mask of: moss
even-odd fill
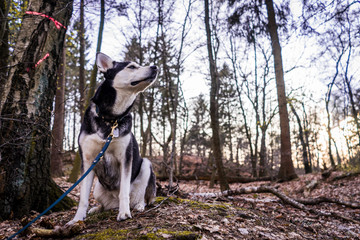
[[[77,237],[76,239],[102,240],[111,239],[117,240],[128,239],[128,236],[129,230],[124,229],[120,230],[106,229],[108,230],[105,230],[100,232],[82,235]]]
[[[180,204],[185,202],[186,200],[187,199],[183,199],[175,197],[156,197],[155,202],[155,204],[160,204],[161,202],[166,203],[171,203]]]
[[[172,231],[165,229],[159,229],[155,232],[150,232],[146,234],[139,236],[138,239],[141,240],[165,239],[184,240],[192,240],[199,239],[201,238],[201,234],[197,233],[198,232],[184,231]]]
[[[116,217],[116,214],[114,210],[110,210],[108,211],[104,211],[99,213],[95,213],[88,216],[85,221],[86,224],[93,224],[103,220],[108,219],[114,217]]]
[[[146,240],[161,239],[159,238],[157,237],[155,233],[148,233],[143,235],[142,235],[137,239],[142,240]],[[160,238],[162,239],[164,238]]]
[[[171,235],[171,239],[182,240],[200,239],[201,237],[202,236],[198,233],[189,231],[171,231],[164,229],[160,229],[156,232],[160,234],[160,235],[162,234]]]

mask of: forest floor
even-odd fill
[[[268,193],[248,194],[227,197],[192,199],[191,197],[183,198],[190,193],[219,192],[218,186],[212,189],[208,188],[208,182],[180,182],[178,194],[170,197],[157,197],[156,202],[142,213],[132,212],[132,219],[120,222],[116,222],[117,210],[113,210],[88,216],[82,225],[82,230],[73,237],[64,239],[277,239],[360,239],[360,209],[354,209],[331,203],[323,203],[311,206],[309,208],[325,212],[335,212],[352,220],[339,219],[332,216],[328,217],[320,216],[293,207],[283,202],[274,195]],[[245,187],[267,185],[275,188],[291,198],[313,198],[324,196],[352,202],[360,203],[360,175],[337,180],[333,180],[343,172],[333,172],[329,178],[323,180],[320,173],[304,175],[292,181],[283,183],[267,182],[256,182],[244,184],[231,184],[231,189],[233,190]],[[56,225],[63,225],[75,215],[76,207],[68,211],[57,212],[47,215],[33,225],[38,228],[52,227]],[[19,221],[8,221],[0,222],[0,239],[7,237],[22,227]],[[63,189],[71,186],[65,177],[54,179]],[[69,196],[78,202],[79,192],[78,186]],[[30,234],[18,238],[20,239],[46,239]],[[91,195],[90,205],[94,207],[96,203]],[[162,182],[162,186],[168,183]]]

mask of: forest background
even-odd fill
[[[162,156],[164,163],[174,162],[174,171],[180,174],[183,155],[196,155],[211,168],[211,137],[209,92],[210,82],[203,4],[199,1],[147,2],[138,1],[133,4],[106,3],[104,30],[101,51],[109,55],[114,59],[135,61],[144,65],[157,63],[162,71],[155,87],[142,94],[134,112],[134,133],[139,140],[143,156]],[[344,165],[357,162],[359,149],[359,81],[356,77],[359,70],[357,40],[359,32],[359,20],[355,19],[359,9],[355,2],[334,1],[330,3],[293,1],[276,3],[277,19],[282,52],[291,133],[292,157],[296,169],[304,169],[304,163],[316,170],[337,165]],[[210,4],[211,34],[218,75],[219,128],[224,162],[233,162],[251,169],[252,176],[276,174],[280,164],[280,134],[277,95],[270,37],[266,30],[267,16],[264,3],[236,3],[216,1]],[[76,151],[80,117],[79,70],[79,8],[75,2],[71,28],[67,40],[67,61],[65,97],[65,122],[64,149]],[[85,87],[86,92],[95,55],[98,35],[100,5],[95,2],[85,2],[85,29],[87,72]],[[265,174],[259,168],[267,169]]]
[[[228,188],[226,179],[240,180],[242,176],[254,179],[267,177],[288,180],[299,174],[330,168],[356,166],[360,161],[360,123],[359,119],[360,81],[358,77],[359,67],[359,1],[204,1],[189,0],[179,1],[135,1],[128,3],[117,1],[67,1],[61,6],[51,1],[25,1],[2,1],[1,48],[1,77],[0,81],[1,109],[1,172],[15,162],[21,170],[29,155],[39,152],[33,159],[46,162],[53,176],[63,176],[62,160],[68,156],[75,161],[72,173],[76,179],[79,173],[77,137],[82,115],[95,88],[102,81],[94,64],[96,52],[101,51],[117,60],[131,60],[143,65],[155,64],[162,70],[155,85],[139,96],[133,111],[133,131],[139,142],[141,154],[154,160],[158,179],[170,179],[170,187],[174,177],[178,178],[218,180],[223,184],[222,189]],[[32,111],[29,105],[35,84],[23,89],[8,80],[16,75],[18,64],[13,64],[19,51],[21,33],[26,33],[23,27],[25,19],[29,19],[28,8],[37,2],[52,5],[58,11],[50,12],[47,25],[57,20],[67,26],[65,40],[61,36],[52,38],[52,43],[58,43],[57,49],[47,52],[45,43],[32,60],[31,79],[35,79],[38,69],[52,62],[53,75],[45,74],[50,79],[57,79],[57,83],[47,85],[57,95],[45,97],[51,104],[44,119],[50,123],[36,122],[30,117],[25,122],[21,111],[26,104],[26,114]],[[289,113],[287,118],[282,118],[277,67],[274,34],[278,36],[282,66],[285,108]],[[33,129],[25,134],[13,134],[14,130],[35,123],[53,131]],[[277,20],[271,29],[271,6]],[[62,20],[55,17],[66,9],[69,13]],[[32,147],[44,135],[43,145]],[[279,123],[283,120],[290,126],[287,130]],[[65,27],[61,28],[53,33],[65,34]],[[2,175],[2,185],[11,181]],[[282,135],[288,130],[288,139]],[[290,148],[284,150],[287,141]],[[281,167],[288,169],[282,174]],[[42,110],[41,105],[35,107]]]

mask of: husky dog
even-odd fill
[[[104,155],[95,167],[83,181],[80,190],[80,202],[74,219],[66,224],[70,225],[85,218],[89,203],[89,197],[95,173],[97,177],[94,189],[94,197],[101,205],[91,209],[88,213],[93,213],[114,208],[119,208],[118,221],[131,218],[130,208],[143,212],[146,205],[153,202],[156,194],[155,177],[151,163],[148,159],[140,157],[137,141],[131,131],[132,123],[131,109],[138,93],[142,92],[154,82],[158,73],[158,68],[154,66],[140,66],[133,62],[116,62],[103,53],[97,53],[96,62],[99,70],[103,73],[105,79],[98,88],[85,113],[78,139],[82,161],[82,171],[87,170],[104,145],[114,123],[118,122],[118,126],[114,131],[113,139]]]

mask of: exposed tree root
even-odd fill
[[[360,224],[360,222],[358,221],[334,212],[327,212],[321,211],[306,207],[304,204],[294,199],[289,197],[272,187],[268,186],[260,186],[258,187],[247,187],[215,193],[196,193],[188,194],[192,197],[197,198],[215,198],[222,197],[239,195],[243,194],[260,193],[271,193],[279,198],[284,202],[298,209],[314,214],[319,216],[332,217],[348,221],[355,223]],[[335,200],[333,201],[321,201],[324,202],[332,202],[344,205],[346,205],[342,203],[347,203],[347,205],[357,208],[359,204],[345,202],[340,200],[328,199],[324,198],[323,200]],[[311,201],[307,201],[307,204],[310,204]],[[317,204],[316,201],[313,201],[313,204]]]
[[[62,226],[57,226],[53,229],[51,229],[31,228],[30,231],[38,237],[51,238],[68,238],[76,235],[80,233],[84,227],[85,226],[83,221],[79,221],[74,224],[75,225],[67,226],[68,225]]]
[[[332,181],[335,181],[347,178],[354,177],[360,175],[360,171],[356,171],[358,172],[345,173],[341,175],[337,176],[332,179]]]

